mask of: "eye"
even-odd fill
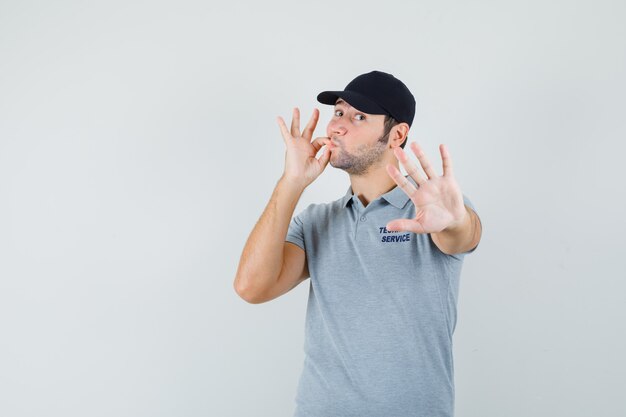
[[[338,113],[339,113],[343,114],[341,110],[335,110],[335,116],[338,116],[337,112]]]
[[[360,121],[365,120],[365,116],[361,114],[356,114],[356,116],[354,117],[358,118],[356,119]]]

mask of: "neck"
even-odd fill
[[[389,175],[386,169],[386,165],[390,163],[399,169],[397,158],[394,162],[382,160],[380,164],[375,164],[365,173],[361,175],[350,175],[350,180],[353,194],[357,196],[365,208],[371,201],[373,201],[396,187],[396,183]]]

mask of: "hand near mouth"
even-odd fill
[[[330,144],[330,137],[318,137],[311,142],[312,136],[319,118],[319,110],[315,108],[310,120],[301,134],[300,131],[300,113],[297,107],[293,109],[293,116],[290,131],[287,127],[282,117],[278,116],[277,120],[286,146],[285,167],[283,178],[295,183],[302,187],[306,187],[316,179],[323,171],[327,165],[330,159],[330,149],[327,147],[319,158],[315,157],[324,145]]]

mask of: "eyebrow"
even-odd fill
[[[345,105],[349,106],[349,104],[343,100],[339,98],[335,104],[335,106],[340,105]],[[369,114],[354,108],[354,111],[359,114],[365,115]]]

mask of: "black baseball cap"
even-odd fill
[[[323,104],[334,105],[337,99],[341,98],[360,111],[371,114],[388,114],[399,122],[406,122],[410,127],[414,118],[416,103],[414,97],[405,84],[390,74],[379,71],[373,71],[358,76],[347,85],[343,91],[324,91],[317,95],[317,101]]]

